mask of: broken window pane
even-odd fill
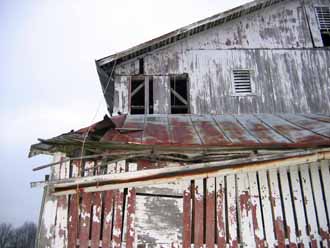
[[[171,113],[174,114],[180,114],[189,113],[188,91],[188,83],[187,76],[185,75],[175,75],[177,76],[172,76],[170,80],[170,84],[171,90],[170,88],[171,94]]]

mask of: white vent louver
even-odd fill
[[[330,30],[330,7],[316,7],[315,9],[319,24],[319,28],[322,30]]]
[[[247,94],[251,94],[252,92],[251,78],[250,71],[248,70],[233,70],[234,89],[234,93],[237,94],[243,94],[241,95]]]

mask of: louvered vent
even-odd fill
[[[243,94],[241,95],[252,93],[251,77],[250,72],[249,70],[233,70],[234,88],[235,95],[236,94]]]
[[[330,30],[330,7],[316,7],[315,9],[319,24],[319,28],[322,30]]]

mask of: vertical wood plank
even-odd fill
[[[277,173],[277,169],[272,169],[270,170],[269,171],[269,176],[271,195],[271,201],[273,210],[275,226],[275,230],[278,248],[285,248],[285,238],[284,221],[282,211],[281,199],[279,186]]]
[[[102,243],[102,248],[106,248],[110,247],[111,243],[113,224],[112,226],[113,216],[113,212],[114,194],[113,190],[109,190],[109,191],[104,192],[103,214],[103,222]],[[108,174],[112,174],[116,172],[116,163],[109,163],[107,166],[107,172]]]
[[[214,248],[215,242],[215,191],[215,178],[207,178],[206,181],[206,217],[205,232],[206,236],[205,239],[206,243],[206,247],[210,248],[212,247]]]
[[[190,248],[191,244],[191,227],[192,229],[191,222],[191,218],[192,214],[191,209],[191,181],[185,181],[182,183],[184,188],[183,195],[183,244],[183,248]]]
[[[170,92],[170,80],[169,76],[153,76],[153,89],[154,107],[153,105],[154,110],[154,114],[165,114],[170,113],[171,110],[170,105],[171,107]]]
[[[101,225],[102,204],[102,196],[101,192],[96,192],[94,193],[93,194],[93,205],[92,210],[93,208],[92,224],[91,243],[91,248],[98,248],[99,246],[100,241]]]
[[[324,193],[325,199],[326,204],[327,208],[328,215],[330,215],[330,193],[329,180],[330,176],[329,167],[330,165],[329,160],[323,160],[319,163],[321,163],[321,174],[323,186]],[[328,218],[328,222],[330,222],[330,218],[329,220]],[[329,216],[327,217],[329,218]]]
[[[79,222],[78,215],[79,215],[78,208],[77,194],[73,194],[72,196],[71,194],[70,203],[68,225],[68,248],[76,248],[77,244],[78,228],[78,220]]]
[[[316,217],[316,211],[315,213],[313,194],[311,186],[311,182],[309,172],[308,164],[300,165],[301,181],[302,181],[303,197],[306,210],[306,215],[308,223],[308,229],[312,247],[318,247],[317,242],[318,244],[318,229]]]
[[[200,179],[199,180],[195,180],[194,199],[194,248],[201,248],[203,247],[204,239],[204,226],[203,199],[203,181],[204,180]]]
[[[292,199],[290,186],[288,178],[287,169],[288,168],[281,168],[279,169],[280,179],[280,184],[282,189],[283,201],[284,210],[286,223],[286,231],[289,243],[289,248],[293,248],[297,247],[296,232],[293,208],[292,203]]]
[[[70,200],[68,224],[68,248],[76,248],[77,244],[78,232],[79,218],[79,214],[78,205],[79,203],[77,194],[72,194]],[[71,162],[72,170],[71,177],[76,178],[74,177],[78,177],[78,173],[79,169],[80,161],[76,160]]]
[[[236,176],[234,175],[228,175],[227,178],[227,197],[228,205],[227,203],[228,209],[227,208],[228,216],[228,228],[229,246],[234,248],[238,247],[237,226],[237,217],[236,196]]]
[[[136,241],[135,223],[136,203],[136,189],[134,188],[128,188],[127,202],[126,207],[127,207],[126,216],[124,224],[124,235],[126,243],[126,248],[131,248],[136,247]],[[128,163],[128,171],[136,171],[137,169],[137,163]]]
[[[113,210],[113,191],[111,190],[107,191],[106,190],[104,197],[104,206],[103,215],[104,215],[103,220],[103,224],[102,243],[102,248],[106,248],[110,247],[111,241],[112,228]]]
[[[127,201],[128,201],[127,206],[127,222],[126,241],[126,248],[131,248],[135,247],[135,219],[136,199],[136,193],[135,188],[131,188],[128,190],[128,194]]]
[[[306,228],[307,225],[305,219],[304,204],[300,185],[300,181],[298,171],[298,169],[295,165],[294,167],[290,167],[289,172],[290,170],[290,175],[292,190],[292,194],[295,212],[296,214],[297,228],[298,226],[297,234],[297,238],[299,238],[299,243],[303,244],[305,248],[306,247],[309,247],[309,241],[307,237]]]
[[[274,247],[275,245],[275,237],[274,233],[275,233],[273,222],[272,211],[269,192],[268,181],[267,171],[266,170],[262,170],[258,172],[260,185],[260,189],[261,201],[263,212],[264,226],[267,245],[269,247]]]
[[[114,217],[112,239],[112,247],[115,248],[119,248],[121,247],[122,235],[123,227],[122,222],[123,224],[123,218],[124,194],[123,189],[117,189],[119,190],[114,190]],[[125,172],[126,162],[127,161],[118,161],[116,167],[116,172],[118,173]]]
[[[149,114],[149,98],[150,100],[149,91],[149,85],[150,87],[149,80],[149,76],[145,76],[144,82],[145,100],[145,114]]]
[[[55,234],[55,238],[54,247],[66,247],[67,245],[67,234],[68,226],[67,228],[68,210],[68,196],[59,196],[57,202],[56,221]]]
[[[92,194],[83,192],[82,195],[82,199],[80,217],[80,225],[79,240],[80,248],[88,248],[89,242],[90,221],[91,215],[91,208]]]
[[[57,247],[63,247],[67,246],[68,230],[68,196],[59,196],[57,202],[56,216],[55,233],[54,246]],[[60,179],[64,179],[69,178],[69,174],[70,162],[68,161],[66,162],[61,162],[59,165],[58,178]],[[64,153],[58,156],[60,156],[60,160],[62,161],[66,158]]]
[[[122,231],[123,211],[123,191],[121,190],[115,190],[114,193],[114,217],[112,239],[112,247],[116,248],[120,248],[121,247]]]
[[[90,228],[91,213],[92,201],[92,193],[88,193],[84,192],[81,194],[82,200],[81,204],[80,221],[80,233],[79,231],[80,248],[88,248],[89,244]],[[94,174],[93,172],[94,162],[92,161],[85,161],[85,169],[83,173],[84,176],[90,176]]]
[[[258,185],[256,172],[249,172],[248,174],[248,178],[250,187],[251,207],[252,213],[253,227],[255,242],[256,247],[262,248],[265,247],[265,243],[264,236],[262,219],[261,212],[260,197]]]
[[[216,237],[218,248],[225,248],[226,246],[226,215],[225,210],[226,212],[225,203],[225,180],[224,176],[218,176],[216,179],[216,212],[217,233],[216,231],[217,237]]]
[[[310,167],[312,184],[313,194],[314,192],[315,203],[319,227],[319,234],[321,238],[324,243],[324,246],[327,246],[327,241],[329,242],[330,238],[328,229],[327,218],[325,207],[325,202],[323,198],[322,186],[321,186],[319,169],[320,167],[320,162],[310,163]]]
[[[237,192],[239,208],[238,214],[239,218],[239,225],[240,235],[241,239],[240,240],[242,245],[248,247],[255,247],[255,243],[253,229],[252,213],[251,208],[251,204],[249,188],[249,183],[248,178],[246,173],[239,173],[241,174],[237,174],[236,178],[237,182]]]
[[[101,225],[102,205],[102,193],[100,192],[94,192],[92,198],[92,215],[93,213],[92,220],[91,243],[91,248],[99,248],[101,231]],[[101,161],[99,161],[94,163],[94,167],[98,167],[97,168],[93,168],[93,171],[95,175],[99,175],[100,173],[100,169]]]

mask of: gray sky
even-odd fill
[[[96,120],[100,119],[107,113],[96,71],[94,60],[125,49],[183,26],[247,2],[246,0],[217,1],[205,0],[169,0],[165,1],[143,0],[136,1],[132,0],[111,1],[107,0],[90,1],[66,0],[0,0],[0,51],[2,62],[0,66],[0,132],[1,136],[0,147],[1,168],[0,179],[0,222],[10,222],[17,226],[27,220],[37,222],[41,200],[41,189],[30,189],[29,184],[32,181],[42,180],[46,170],[35,174],[31,168],[50,161],[50,157],[43,156],[27,159],[30,144],[35,143],[37,138],[47,138],[88,125],[91,121],[100,102],[102,103]]]

